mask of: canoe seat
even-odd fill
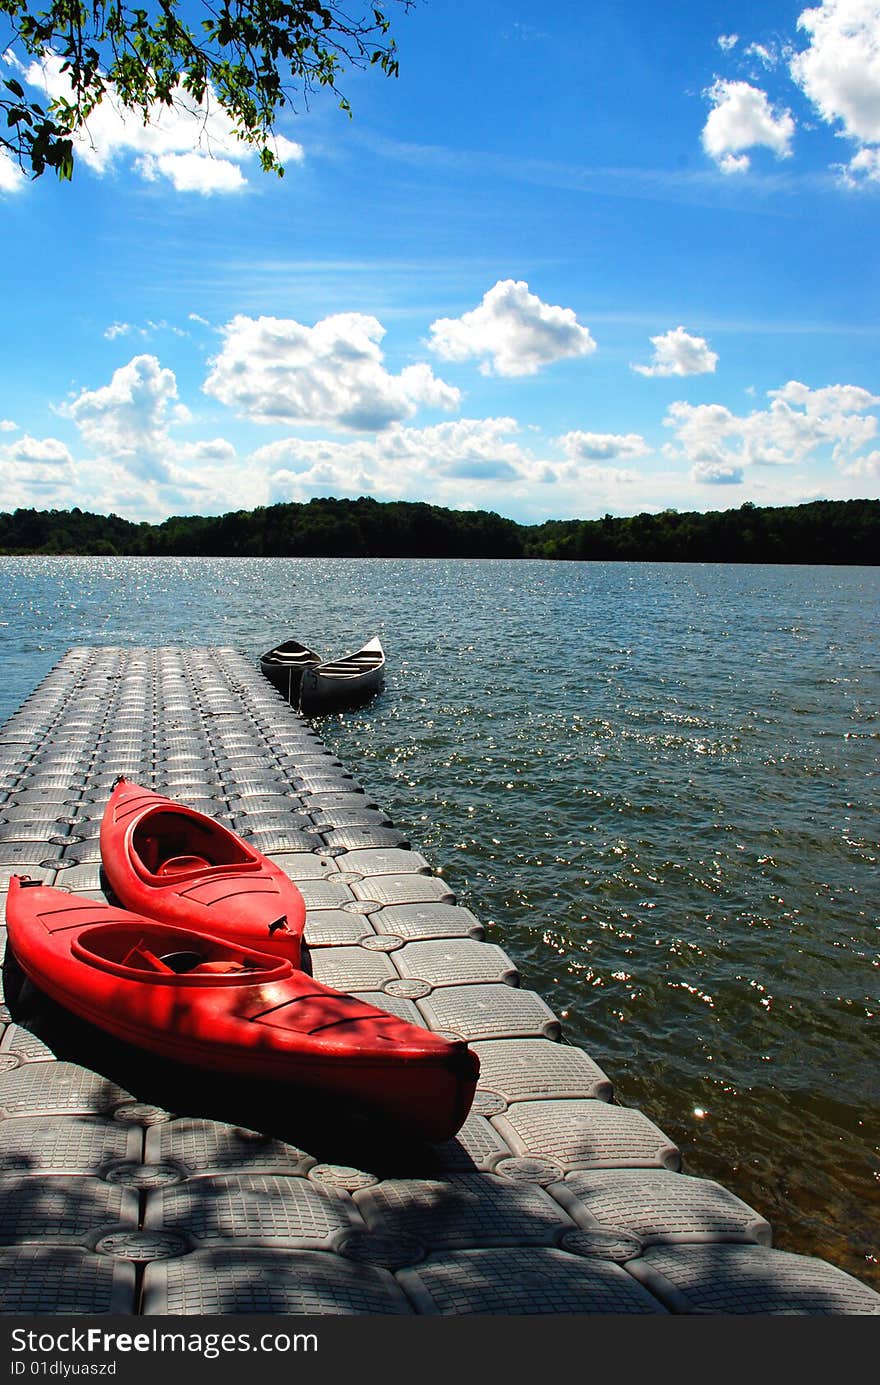
[[[155,872],[157,876],[172,876],[179,873],[209,867],[210,863],[206,858],[193,854],[171,857],[159,864]]]

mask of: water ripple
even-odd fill
[[[0,714],[8,716],[71,643],[224,643],[256,655],[289,635],[330,654],[380,633],[389,652],[388,691],[365,708],[319,721],[322,736],[421,848],[515,960],[524,984],[541,992],[564,1021],[566,1034],[607,1068],[623,1101],[640,1106],[682,1146],[686,1170],[718,1178],[771,1219],[779,1245],[827,1257],[879,1286],[877,1193],[880,1114],[877,1061],[876,779],[880,710],[876,625],[880,577],[877,569],[415,561],[2,559]]]

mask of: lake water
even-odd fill
[[[0,722],[73,644],[226,644],[255,657],[282,639],[297,636],[330,656],[380,633],[389,654],[388,689],[365,708],[318,721],[324,740],[435,865],[564,1022],[566,1034],[605,1067],[622,1102],[640,1107],[682,1147],[685,1172],[717,1178],[770,1219],[780,1247],[823,1256],[880,1288],[877,805],[880,687],[877,641],[880,569],[545,562],[0,558]]]

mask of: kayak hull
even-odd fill
[[[11,878],[6,914],[10,946],[21,968],[37,988],[72,1013],[118,1039],[166,1059],[229,1076],[312,1090],[333,1102],[357,1102],[417,1138],[437,1143],[452,1138],[469,1113],[479,1069],[478,1060],[464,1042],[446,1039],[315,981],[284,958],[256,951],[227,939],[163,923],[19,877]]]
[[[300,891],[282,870],[233,831],[196,810],[121,777],[114,788],[102,818],[100,841],[103,869],[116,899],[127,909],[167,923],[203,929],[299,964],[306,908]]]

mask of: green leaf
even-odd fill
[[[49,101],[49,114],[39,105],[26,102],[22,85],[13,77],[0,77],[0,85],[15,100],[3,100],[8,137],[0,136],[0,147],[39,177],[49,166],[64,180],[71,178],[74,162],[72,138],[110,91],[125,110],[136,113],[149,125],[154,108],[173,105],[181,88],[197,102],[221,106],[242,139],[258,153],[262,169],[284,176],[277,158],[266,159],[261,152],[286,106],[301,111],[313,93],[327,87],[338,99],[339,108],[351,118],[352,106],[337,85],[345,68],[377,68],[390,77],[398,73],[395,41],[390,36],[389,7],[394,3],[408,13],[412,0],[254,0],[132,0],[130,9],[124,0],[0,0],[0,15],[5,21],[4,45],[17,45],[33,56],[54,52],[71,87],[66,97]]]

